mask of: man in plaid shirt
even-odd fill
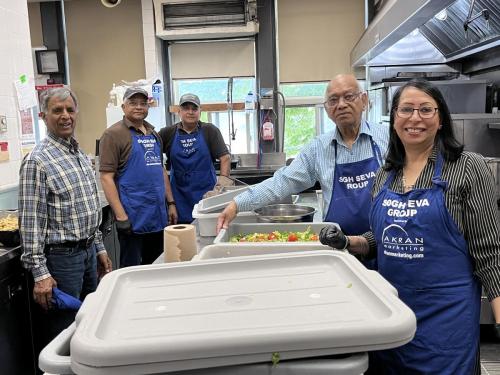
[[[103,244],[99,227],[101,220],[101,212],[95,175],[90,162],[80,149],[74,137],[77,109],[77,101],[75,96],[67,87],[48,90],[41,100],[42,117],[47,127],[47,136],[24,159],[20,167],[19,194],[19,212],[21,241],[23,249],[22,262],[24,267],[30,271],[34,280],[33,297],[36,303],[34,320],[39,320],[36,328],[42,330],[42,345],[47,343],[61,331],[73,322],[76,312],[56,309],[53,298],[53,288],[57,287],[64,292],[81,300],[96,289],[98,278],[111,271],[112,266]]]

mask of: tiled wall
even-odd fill
[[[21,160],[19,128],[20,121],[18,112],[18,108],[14,85],[14,81],[24,74],[31,80],[34,75],[32,61],[27,2],[23,0],[0,0],[0,23],[2,31],[0,35],[0,115],[6,115],[8,130],[0,133],[0,141],[9,141],[10,161],[0,162],[0,190],[9,189],[18,184],[18,173]]]
[[[32,59],[27,0],[0,0],[0,23],[2,32],[0,37],[0,115],[6,115],[8,127],[7,132],[0,132],[0,142],[5,141],[9,142],[10,161],[0,162],[0,209],[13,208],[17,195],[18,173],[21,160],[20,143],[20,121],[18,111],[17,100],[13,82],[24,74],[31,80],[34,75]],[[143,20],[144,50],[145,57],[146,77],[162,77],[161,41],[155,37],[153,7],[151,0],[141,0]]]
[[[18,185],[12,186],[12,185],[8,187],[0,187],[0,210],[8,210],[17,209],[18,207]]]

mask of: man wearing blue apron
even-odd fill
[[[341,164],[337,162],[335,164],[332,194],[325,221],[338,223],[342,230],[347,235],[352,235],[366,232],[370,229],[368,216],[371,205],[371,191],[376,171],[382,165],[382,156],[379,148],[371,136],[368,136],[370,139],[373,155],[367,159],[355,162]],[[335,155],[335,160],[337,161],[337,156],[338,142],[334,139]]]
[[[438,154],[431,189],[415,189],[405,193],[397,193],[388,189],[395,175],[391,173],[374,201],[370,216],[370,221],[377,244],[378,271],[398,290],[399,296],[415,313],[417,318],[417,330],[414,340],[399,348],[374,353],[374,364],[380,363],[384,374],[430,373],[443,375],[472,374],[477,358],[481,287],[473,272],[473,266],[464,237],[446,208],[444,194],[447,183],[440,178],[443,161],[442,155]]]
[[[200,100],[195,94],[184,94],[181,98],[179,104],[179,115],[182,121],[169,128],[161,129],[160,134],[164,144],[164,150],[167,156],[170,167],[170,181],[178,215],[178,223],[189,223],[193,221],[192,212],[194,207],[202,198],[205,193],[213,189],[215,185],[220,183],[230,175],[230,155],[219,130],[215,125],[199,121],[200,117]],[[220,161],[220,177],[217,178],[213,162],[217,157]]]
[[[161,140],[151,125],[144,120],[148,113],[148,93],[141,88],[133,87],[125,92],[123,105],[124,119],[107,129],[100,140],[100,167],[102,187],[115,215],[120,247],[120,267],[142,264],[151,264],[163,251],[163,230],[168,224],[165,200],[173,201],[168,179],[163,165]],[[176,222],[175,204],[169,210],[170,221]]]
[[[369,212],[371,205],[371,192],[376,171],[382,165],[382,156],[379,148],[371,136],[369,135],[373,154],[373,156],[367,159],[355,162],[340,164],[336,162],[334,173],[334,180],[331,199],[328,211],[324,221],[337,223],[346,235],[352,235],[366,232],[370,230],[369,221]],[[376,269],[376,259],[361,261],[368,269]],[[337,160],[337,152],[338,144],[334,139],[335,155],[335,160]]]
[[[226,228],[239,211],[253,210],[281,200],[292,194],[297,194],[313,186],[319,181],[323,194],[323,220],[338,223],[344,232],[356,234],[369,230],[368,215],[371,197],[371,190],[376,170],[380,167],[388,142],[388,126],[384,124],[371,125],[361,119],[368,103],[367,95],[361,88],[356,78],[350,74],[342,74],[335,77],[327,86],[324,105],[328,116],[336,125],[334,131],[318,136],[303,149],[290,165],[277,171],[272,178],[268,179],[237,196],[219,216],[217,228]]]

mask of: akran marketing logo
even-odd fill
[[[382,234],[382,243],[385,255],[390,256],[413,259],[418,258],[423,258],[425,249],[424,242],[424,238],[422,237],[409,236],[406,230],[397,224],[392,224],[385,228]]]

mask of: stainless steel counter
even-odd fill
[[[1,246],[0,249],[0,267],[4,264],[15,258],[20,256],[22,252],[21,247],[22,246],[9,247],[5,247]]]

